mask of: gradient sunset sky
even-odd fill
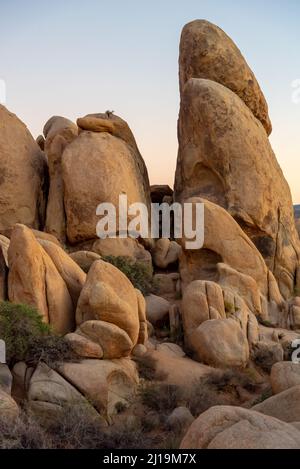
[[[280,164],[291,187],[294,203],[300,203],[300,143],[299,134],[300,112],[300,91],[298,104],[292,100],[292,83],[298,79],[300,89],[300,55],[299,51],[300,33],[300,0],[294,0],[174,0],[79,0],[25,0],[0,0],[0,79],[5,80],[7,88],[7,107],[24,121],[35,137],[42,132],[43,124],[53,115],[62,115],[73,120],[88,113],[113,110],[129,123],[148,168],[151,184],[173,184],[177,152],[176,128],[179,105],[178,76],[178,49],[181,30],[185,23],[197,18],[206,19],[218,25],[236,42],[256,76],[266,96],[273,125],[271,142]]]

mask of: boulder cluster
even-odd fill
[[[61,360],[52,367],[41,358],[38,364],[21,361],[0,367],[0,413],[11,419],[18,418],[18,403],[25,399],[32,413],[49,421],[57,419],[64,406],[75,402],[84,405],[87,413],[109,424],[121,405],[131,406],[141,379],[135,362],[143,357],[155,362],[156,372],[162,372],[167,383],[193,389],[194,380],[218,369],[246,370],[258,373],[263,381],[271,386],[272,396],[262,402],[242,407],[213,406],[194,420],[186,408],[179,406],[169,418],[169,425],[183,418],[190,426],[181,443],[181,448],[294,448],[300,446],[300,370],[290,361],[293,341],[300,338],[300,243],[296,227],[290,190],[270,145],[269,138],[272,127],[265,98],[253,73],[235,44],[220,28],[204,20],[197,20],[184,26],[180,43],[179,72],[181,101],[178,125],[179,151],[173,192],[169,186],[150,186],[146,167],[128,123],[109,111],[78,118],[76,123],[56,115],[45,124],[42,135],[35,141],[24,124],[4,107],[0,105],[0,300],[34,307],[56,335],[63,337],[78,359],[74,361]],[[149,208],[151,203],[204,203],[204,246],[200,249],[186,249],[184,240],[167,239],[97,238],[97,207],[101,203],[112,203],[118,211],[120,194],[127,194],[129,204],[141,202]],[[135,265],[142,266],[141,272],[149,272],[151,286],[145,290],[129,273]],[[113,259],[126,260],[128,269],[120,269]]]

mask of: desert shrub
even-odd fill
[[[266,327],[272,328],[274,327],[271,322],[267,320],[262,318],[263,317],[258,316],[257,319],[259,324],[260,324]]]
[[[156,361],[151,355],[145,354],[145,355],[138,357],[132,357],[135,362],[137,365],[138,372],[140,377],[146,380],[152,381],[156,379]]]
[[[6,345],[6,358],[7,362],[10,366],[19,361],[24,361],[34,367],[40,361],[47,363],[50,367],[54,366],[59,361],[72,361],[77,358],[68,342],[62,337],[55,335],[52,331],[49,325],[45,324],[37,310],[30,306],[22,304],[16,304],[8,302],[0,302],[0,338],[4,340]]]
[[[6,345],[6,359],[9,365],[13,365],[15,362],[24,360],[26,358],[30,344],[36,339],[41,338],[51,333],[49,326],[42,322],[42,318],[36,309],[30,306],[22,304],[16,304],[8,302],[0,302],[0,338],[4,340]]]
[[[145,412],[142,422],[142,428],[144,432],[150,432],[157,429],[161,430],[163,427],[165,423],[166,417],[167,416],[159,412],[153,411],[148,411],[150,412]]]
[[[179,433],[169,432],[163,440],[162,442],[161,449],[170,449],[168,450],[178,449],[180,446],[181,441],[183,436],[182,433],[177,434]]]
[[[252,403],[252,406],[256,405],[264,401],[269,398],[273,395],[272,390],[272,389],[270,386],[262,392]]]
[[[252,360],[253,358],[255,364],[265,372],[269,374],[271,371],[273,365],[279,360],[274,353],[274,349],[262,348],[254,348],[252,352]]]
[[[175,409],[179,404],[181,397],[181,392],[178,386],[170,384],[162,383],[146,383],[140,387],[139,393],[142,403],[147,407],[155,411],[164,413],[165,412],[169,412]]]
[[[145,355],[138,357],[132,357],[136,364],[140,378],[150,381],[158,380],[158,381],[162,380],[166,378],[166,373],[157,370],[157,361],[154,357],[149,354],[145,354]]]
[[[14,421],[0,419],[0,449],[44,449],[51,448],[52,444],[51,439],[44,429],[32,418],[28,417],[23,411],[20,416]]]
[[[6,421],[0,419],[0,449],[137,449],[160,448],[178,448],[180,440],[175,438],[175,434],[163,431],[163,420],[157,413],[147,418],[126,415],[109,426],[104,425],[103,420],[99,417],[86,412],[85,407],[80,405],[65,405],[63,410],[59,412],[57,422],[47,423],[45,429],[39,420],[35,419],[34,415],[26,412],[26,406],[14,423]]]
[[[241,403],[239,389],[242,388],[250,392],[254,392],[257,386],[250,375],[234,370],[226,370],[224,371],[216,371],[195,381],[195,383],[185,397],[186,398],[187,406],[190,410],[192,414],[196,417],[211,407],[218,405],[238,405]]]
[[[75,361],[79,358],[74,352],[71,347],[70,343],[63,337],[52,334],[39,337],[33,337],[29,344],[26,355],[25,362],[32,366],[36,366],[41,360],[45,363],[51,368],[55,368],[58,362],[63,361]]]
[[[135,261],[129,257],[123,256],[105,256],[103,259],[116,267],[126,275],[131,282],[135,288],[139,289],[144,295],[150,294],[154,287],[153,280],[153,275],[152,268],[144,262]]]
[[[152,447],[155,442],[152,437],[147,436],[143,431],[141,419],[137,418],[129,418],[118,422],[108,427],[103,425],[102,420],[87,413],[82,406],[66,406],[61,414],[57,423],[48,428],[48,433],[51,440],[51,447],[58,449],[126,449],[145,448]]]

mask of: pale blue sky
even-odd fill
[[[40,0],[0,0],[0,77],[7,83],[7,107],[18,115],[27,125],[35,137],[40,133],[45,122],[52,115],[63,115],[74,120],[88,113],[112,110],[127,120],[134,133],[147,165],[152,183],[173,183],[177,150],[176,127],[179,103],[178,86],[178,44],[181,30],[185,23],[197,18],[207,19],[218,25],[230,35],[240,48],[257,77],[268,101],[273,127],[272,144],[284,172],[290,184],[295,202],[300,202],[299,168],[300,144],[299,139],[300,105],[292,102],[292,80],[300,79],[299,28],[300,10],[299,0],[157,0],[63,0],[44,1]]]

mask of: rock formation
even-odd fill
[[[100,345],[103,351],[104,358],[120,358],[123,356],[128,356],[134,346],[138,341],[140,325],[137,293],[124,274],[123,274],[115,267],[103,261],[99,260],[94,262],[88,274],[87,279],[79,298],[76,314],[76,321],[79,328],[77,332],[91,339]]]
[[[22,223],[33,228],[38,228],[43,227],[45,212],[45,206],[47,186],[47,176],[46,161],[44,155],[24,124],[13,114],[8,111],[4,106],[0,105],[0,172],[1,176],[0,193],[0,233],[3,235],[9,235],[13,226],[17,223]]]
[[[48,162],[50,181],[49,193],[47,206],[46,223],[45,227],[46,231],[52,234],[63,243],[66,239],[66,230],[64,202],[64,192],[62,176],[62,154],[67,145],[75,139],[78,135],[78,130],[77,126],[67,119],[57,116],[53,116],[44,126],[45,143],[44,147]]]
[[[193,422],[181,443],[180,449],[279,449],[294,449],[299,448],[300,440],[300,432],[291,425],[272,417],[262,415],[261,413],[246,409],[227,406],[216,406],[203,413]]]
[[[263,124],[268,131],[270,127],[266,104],[255,78],[235,45],[219,28],[205,21],[198,20],[187,25],[183,30],[180,48],[180,67],[181,101],[178,129],[179,150],[175,182],[175,199],[182,201],[191,196],[199,196],[224,207],[239,224],[261,253],[278,282],[282,294],[287,300],[298,286],[299,242],[295,227],[290,191],[269,143]]]
[[[220,28],[206,21],[197,20],[185,26],[181,35],[179,66],[181,103],[178,127],[179,148],[174,191],[167,185],[149,186],[147,170],[128,124],[110,111],[103,114],[90,114],[77,120],[76,124],[63,117],[52,116],[35,142],[23,124],[0,105],[0,353],[4,353],[3,331],[7,340],[8,365],[0,365],[0,428],[34,423],[42,431],[73,426],[70,416],[76,417],[77,445],[88,435],[88,445],[123,444],[148,444],[147,438],[160,447],[171,437],[181,440],[181,448],[300,448],[300,373],[294,359],[300,338],[300,240],[296,230],[290,191],[268,140],[271,128],[266,101],[254,75],[235,44]],[[200,249],[188,249],[186,230],[179,241],[171,229],[167,239],[162,235],[162,219],[155,239],[98,238],[96,228],[99,217],[95,210],[100,203],[112,203],[118,211],[119,197],[127,193],[129,203],[174,203],[204,204],[204,243]],[[39,317],[24,304],[33,306],[50,328],[42,327]],[[21,322],[11,320],[19,315],[26,318],[26,335]],[[88,422],[80,437],[80,425]],[[31,319],[39,325],[30,327]]]
[[[65,149],[62,160],[63,178],[65,190],[64,199],[65,205],[68,240],[72,243],[76,243],[96,238],[96,227],[98,220],[96,213],[97,206],[102,202],[109,202],[118,208],[120,194],[127,194],[129,204],[136,202],[142,202],[149,206],[150,200],[150,192],[147,171],[132,134],[127,124],[117,116],[104,114],[96,114],[78,120],[78,125],[81,130],[79,136],[70,144]]]
[[[246,104],[253,114],[263,125],[268,135],[271,133],[272,128],[268,112],[268,107],[265,98],[253,73],[246,62],[240,51],[231,39],[219,27],[205,20],[196,20],[184,26],[181,36],[180,45],[179,69],[180,89],[182,94],[185,84],[192,78],[203,78],[219,83],[232,91]]]
[[[296,277],[299,263],[299,241],[295,227],[290,191],[270,146],[264,129],[239,97],[230,90],[215,82],[204,79],[191,78],[186,84],[182,92],[179,122],[179,153],[175,183],[175,197],[182,201],[191,196],[198,196],[224,207],[237,222],[259,250],[278,281],[281,292],[287,300],[297,285]]]
[[[8,294],[9,300],[15,303],[24,303],[36,307],[41,314],[45,322],[52,325],[55,331],[58,333],[64,334],[73,330],[75,321],[74,309],[71,297],[66,284],[56,268],[52,260],[39,244],[31,230],[23,225],[18,224],[13,228],[8,254],[9,269],[8,284]]]

